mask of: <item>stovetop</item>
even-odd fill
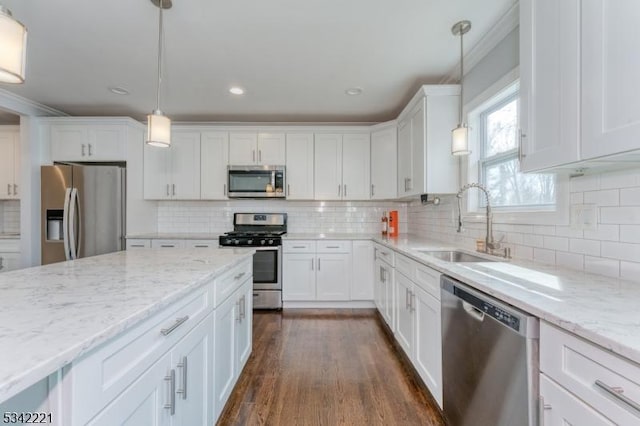
[[[282,240],[281,236],[286,233],[287,225],[286,226],[287,213],[234,213],[234,231],[228,232],[218,238],[220,246],[246,246],[250,247],[273,246],[282,246]]]
[[[268,237],[266,238],[272,237],[270,238],[278,237],[286,233],[286,231],[231,231],[224,234],[226,235],[236,237],[259,237],[263,238]]]

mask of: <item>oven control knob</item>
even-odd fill
[[[260,240],[260,244],[263,245],[267,242],[263,239],[264,240]]]
[[[273,245],[274,242],[273,239],[269,239],[268,242],[269,245]]]
[[[248,240],[247,243],[249,245],[251,245],[253,242],[253,240]]]
[[[239,245],[240,242],[239,239],[235,239],[234,242],[235,245]]]

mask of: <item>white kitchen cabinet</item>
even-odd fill
[[[229,136],[227,132],[202,132],[200,144],[200,198],[204,200],[218,200],[227,198],[227,173],[229,161]]]
[[[0,252],[0,272],[6,272],[18,269],[20,268],[20,252]]]
[[[640,56],[634,53],[640,51],[640,37],[638,37],[637,28],[640,17],[640,2],[633,0],[591,0],[580,2],[579,15],[582,19],[581,26],[582,45],[581,54],[581,71],[582,85],[581,102],[582,120],[581,124],[582,156],[586,159],[640,149],[640,93],[638,89],[638,75],[640,75]],[[570,11],[575,14],[574,8]]]
[[[310,254],[306,253],[285,253],[283,256],[283,301],[304,301],[315,300],[316,296],[316,283],[315,270],[317,261],[314,248],[314,253]]]
[[[350,295],[351,300],[364,300],[369,301],[374,299],[374,255],[373,242],[366,240],[357,241],[352,241],[352,275]]]
[[[322,200],[362,200],[370,198],[370,145],[369,134],[315,134],[314,187],[315,199]]]
[[[216,308],[215,313],[214,342],[214,359],[213,363],[214,375],[214,420],[219,417],[251,352],[252,280],[249,276],[241,287],[232,294],[229,298]]]
[[[396,318],[395,311],[395,275],[393,267],[379,256],[377,256],[374,265],[375,286],[377,287],[377,297],[376,304],[381,315],[392,332],[394,331],[396,326],[395,323]]]
[[[640,424],[640,411],[632,407],[640,405],[640,366],[607,350],[546,322],[540,321],[540,361],[541,383],[547,377],[564,389],[574,400],[571,405],[564,405],[570,398],[560,398],[558,391],[552,394],[550,389],[541,388],[541,393],[545,403],[550,405],[545,418],[550,417],[550,424],[567,424],[561,422],[566,418],[573,424],[607,424],[630,425]],[[578,421],[593,412],[600,413],[593,418],[600,419],[601,423],[586,423]],[[594,410],[585,410],[586,406],[590,407]]]
[[[398,153],[397,134],[397,127],[395,125],[374,131],[371,134],[371,199],[393,199],[397,197],[397,184],[398,180],[397,169],[398,165],[397,160]]]
[[[127,130],[125,125],[115,124],[50,124],[51,157],[53,161],[126,161],[126,144]]]
[[[172,383],[172,371],[171,354],[167,353],[147,370],[130,386],[124,391],[109,405],[86,424],[93,426],[110,426],[116,424],[130,426],[170,426],[172,418],[171,410],[164,407],[170,404],[174,396],[171,391]]]
[[[544,417],[539,423],[540,425],[551,426],[581,425],[598,426],[613,426],[616,424],[603,416],[595,410],[542,374],[540,377],[540,404],[544,404],[544,408],[542,411]]]
[[[422,379],[441,408],[443,407],[442,358],[441,325],[441,301],[416,284],[414,290],[413,305],[415,321],[413,364]]]
[[[20,199],[20,164],[21,160],[20,155],[20,135],[18,126],[0,126],[0,200]]]
[[[405,352],[408,357],[412,359],[413,351],[413,342],[415,322],[412,304],[413,284],[409,278],[396,270],[395,279],[395,311],[396,317],[395,338]]]
[[[290,200],[310,200],[314,198],[314,136],[312,133],[286,134],[286,197]]]
[[[276,166],[285,164],[286,156],[286,143],[284,133],[266,133],[244,132],[231,132],[229,142],[229,165],[269,165]]]
[[[126,244],[126,250],[141,249],[147,249],[151,248],[152,239],[142,239],[134,238],[136,239],[128,238],[127,237]]]
[[[579,160],[580,118],[580,46],[581,40],[580,21],[580,11],[582,2],[578,0],[557,1],[553,0],[523,0],[520,4],[520,84],[521,170],[526,172],[543,169],[550,166],[570,163]],[[596,45],[591,45],[588,49],[593,49]]]
[[[397,168],[398,174],[397,195],[402,198],[425,193],[445,194],[454,193],[459,189],[458,178],[458,160],[451,155],[450,146],[451,130],[456,126],[458,118],[459,86],[451,85],[432,85],[423,87],[400,115],[398,127],[398,141]]]
[[[177,132],[172,133],[172,142],[169,148],[160,148],[144,144],[144,198],[152,200],[191,200],[200,198],[200,132]]]
[[[351,301],[350,290],[352,280],[351,247],[351,241],[345,240],[336,240],[304,241],[286,241],[283,250],[283,301]]]
[[[152,239],[151,242],[151,248],[156,249],[168,249],[181,248],[185,248],[185,240],[171,239]]]
[[[315,134],[314,159],[314,198],[318,200],[341,200],[343,195],[342,190],[342,134]]]

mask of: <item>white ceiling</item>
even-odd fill
[[[165,53],[162,110],[175,121],[197,121],[375,122],[393,119],[422,83],[436,83],[458,63],[459,40],[449,32],[452,24],[462,19],[471,19],[473,28],[465,37],[465,46],[473,46],[517,0],[173,0],[173,8],[165,12]],[[155,108],[157,53],[158,9],[148,0],[113,0],[106,2],[79,0],[3,0],[3,4],[29,29],[27,79],[23,86],[2,85],[7,90],[73,115],[127,115],[142,120]],[[119,86],[129,89],[130,95],[120,96],[107,91],[108,86]],[[246,94],[239,98],[228,93],[232,84],[246,88]],[[355,85],[365,89],[361,96],[346,96],[344,90]]]

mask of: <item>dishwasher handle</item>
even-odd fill
[[[462,305],[465,312],[466,312],[475,319],[481,322],[484,320],[485,315],[486,314],[466,301],[462,301]]]

